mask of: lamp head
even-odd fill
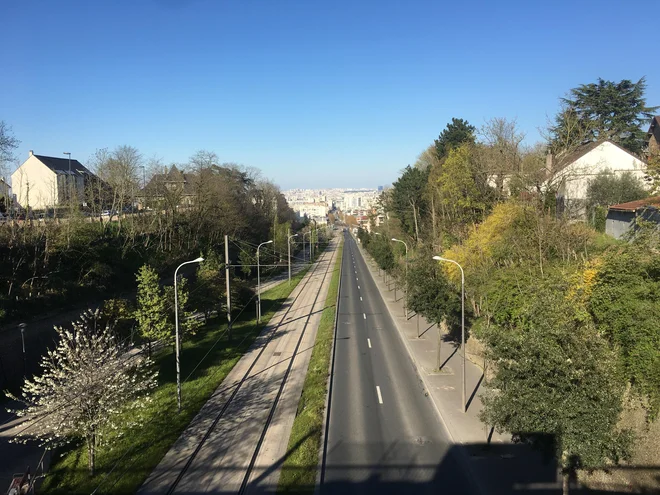
[[[394,238],[390,239],[393,241],[398,241],[398,239]]]
[[[265,242],[265,244],[269,244],[273,243],[273,240],[268,240],[270,241]]]
[[[445,259],[439,256],[433,256],[433,260],[440,261],[444,261]]]
[[[203,257],[199,257],[194,260],[192,261],[195,262],[200,262],[204,261],[204,258]]]

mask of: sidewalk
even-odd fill
[[[442,341],[441,357],[442,371],[437,372],[437,354],[438,332],[437,327],[418,315],[411,312],[405,317],[403,306],[403,290],[397,289],[395,298],[392,282],[389,290],[375,263],[358,241],[358,245],[374,281],[407,348],[416,370],[436,408],[441,420],[454,443],[461,446],[467,464],[483,494],[529,493],[540,494],[561,493],[561,484],[557,477],[557,471],[554,463],[545,463],[540,453],[527,446],[513,443],[511,434],[498,434],[478,419],[482,406],[481,398],[485,390],[483,369],[468,359],[466,363],[466,398],[468,405],[467,413],[462,410],[462,351],[454,346],[453,342]],[[418,322],[420,338],[417,338]]]

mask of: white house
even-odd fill
[[[556,187],[558,202],[564,205],[571,216],[580,217],[585,215],[584,203],[587,197],[587,192],[589,181],[602,172],[608,170],[618,176],[627,171],[641,180],[645,175],[646,163],[620,146],[608,140],[601,140],[584,145],[571,154],[554,163],[551,156],[548,157],[547,170],[551,177],[546,183],[547,187]]]
[[[85,183],[88,178],[94,175],[77,160],[65,158],[59,158],[37,155],[30,151],[27,159],[12,175],[12,189],[17,201],[23,208],[37,210],[59,206],[72,197],[79,205],[84,201]]]

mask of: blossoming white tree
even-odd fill
[[[55,327],[59,340],[57,347],[44,356],[41,364],[42,374],[26,381],[22,389],[22,397],[15,399],[25,404],[25,408],[13,412],[26,418],[16,435],[16,441],[25,441],[31,438],[38,438],[44,446],[50,447],[65,444],[76,438],[85,438],[88,452],[88,464],[90,475],[94,474],[96,449],[102,442],[104,435],[116,428],[121,421],[122,428],[137,424],[140,415],[129,413],[145,406],[149,398],[149,393],[157,386],[157,371],[153,371],[153,364],[147,356],[127,352],[127,347],[118,342],[112,331],[112,322],[105,321],[100,312],[87,310],[73,326],[71,330]]]

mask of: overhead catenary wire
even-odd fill
[[[135,449],[136,445],[132,445],[124,452],[120,458],[116,461],[111,470],[106,473],[99,483],[91,493],[93,494],[97,493],[98,489],[104,484],[107,479],[116,469],[119,464],[125,459],[127,455]],[[228,332],[229,328],[228,325],[218,337],[212,346],[207,352],[199,361],[195,366],[192,372],[184,379],[183,383],[186,383],[192,376],[202,363],[210,354],[212,350]],[[234,319],[235,322],[256,297],[256,294],[254,294]],[[247,338],[252,335],[255,331],[260,330],[266,326],[266,324],[262,325],[257,325],[254,330],[243,338],[239,344],[244,343]],[[130,465],[126,466],[111,486],[112,488],[120,480],[123,473],[130,468]],[[204,377],[204,383],[209,380],[215,375],[209,374]],[[158,416],[155,416],[145,424],[151,423]],[[189,405],[184,405],[184,409],[188,409]],[[266,282],[268,282],[273,277],[269,277]],[[284,320],[282,319],[278,326],[282,324]]]

